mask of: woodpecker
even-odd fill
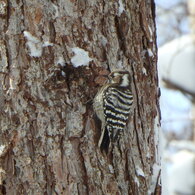
[[[101,135],[98,144],[99,147],[102,152],[105,151],[107,154],[111,143],[116,143],[119,139],[121,134],[126,126],[127,122],[133,103],[133,95],[131,89],[131,81],[129,72],[124,70],[117,70],[109,74],[108,78],[108,82],[100,88],[94,99],[93,106],[95,112],[97,116],[101,121]]]

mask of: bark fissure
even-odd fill
[[[6,71],[7,69],[6,74],[6,76],[9,75],[9,74],[11,70],[10,71],[11,66],[10,66],[12,61],[11,60],[10,52],[8,51],[10,51],[9,46],[9,38],[6,34],[5,36],[5,46],[6,50],[7,64]]]
[[[80,147],[78,149],[78,154],[79,152],[80,157],[82,160],[81,159],[81,163],[83,166],[84,174],[82,175],[83,181],[83,183],[86,188],[86,194],[89,195],[91,194],[89,194],[90,192],[88,187],[89,185],[87,172],[87,169],[85,165],[85,163],[82,163],[86,160],[85,159],[84,157],[81,149],[79,149]]]

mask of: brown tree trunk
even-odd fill
[[[155,20],[155,9],[153,0],[112,1],[94,0],[61,0],[41,1],[31,0],[15,1],[1,0],[0,5],[0,79],[1,83],[0,88],[0,181],[2,194],[15,195],[26,194],[30,195],[77,194],[83,195],[88,194],[98,195],[117,194],[126,195],[130,194],[137,195],[154,194],[157,185],[159,174],[158,170],[157,139],[159,116],[157,70],[156,65],[157,58]],[[129,70],[133,80],[133,90],[135,102],[126,130],[119,143],[119,147],[114,147],[112,155],[107,157],[102,155],[97,145],[100,134],[100,126],[95,122],[92,101],[98,89],[105,82],[104,75],[117,68]],[[85,56],[79,58],[79,53]]]

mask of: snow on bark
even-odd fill
[[[24,36],[27,40],[27,45],[30,51],[30,56],[33,57],[41,57],[43,49],[43,47],[53,46],[53,44],[47,41],[46,41],[42,43],[39,39],[34,36],[29,32],[28,31],[24,31]]]
[[[32,34],[26,31],[24,31],[24,36],[26,37],[27,41],[27,45],[30,51],[30,56],[35,57],[40,57],[42,54],[42,45],[41,41],[37,38],[31,35]]]
[[[74,48],[72,48],[72,50],[74,53],[74,55],[71,59],[71,63],[72,63],[74,67],[82,66],[82,65],[86,66],[84,65],[88,66],[90,61],[92,61],[92,60],[89,56],[88,52],[80,48],[76,47]]]
[[[119,6],[118,11],[119,17],[125,10],[122,0],[119,0]]]

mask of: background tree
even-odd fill
[[[157,10],[157,20],[158,47],[158,62],[159,84],[161,91],[161,100],[160,102],[162,119],[161,124],[163,142],[162,162],[161,160],[162,168],[161,175],[162,193],[167,195],[178,194],[194,194],[195,190],[195,171],[194,167],[195,163],[195,88],[195,63],[194,59],[195,45],[195,0],[188,0],[166,1],[156,0]]]
[[[157,50],[156,49],[155,8],[153,0],[111,1],[94,0],[82,1],[59,0],[43,1],[13,1],[1,0],[0,5],[0,32],[1,39],[0,46],[0,77],[1,85],[0,98],[1,104],[0,131],[1,135],[0,158],[0,178],[2,194],[105,194],[156,194],[155,189],[157,185],[159,175],[157,149],[157,137],[159,121],[158,89],[156,61]],[[112,156],[106,157],[101,154],[97,146],[100,133],[100,128],[94,119],[94,112],[92,106],[92,101],[98,89],[105,81],[105,75],[117,68],[129,70],[133,81],[132,85],[135,102],[135,107],[132,111],[127,129],[120,141],[120,146],[113,149]]]

